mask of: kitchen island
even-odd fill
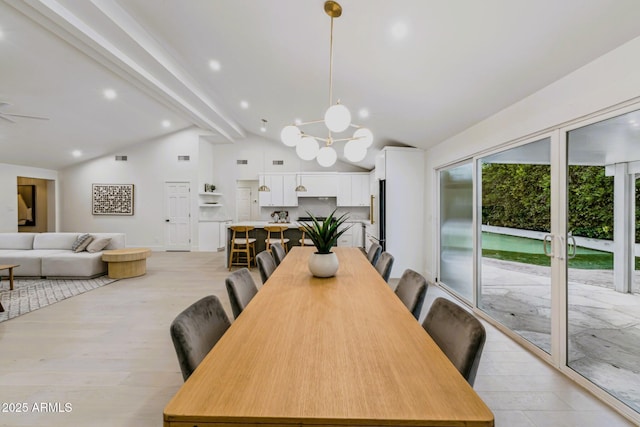
[[[227,224],[226,243],[226,260],[228,262],[231,245],[232,232],[231,227],[236,226],[251,226],[256,228],[250,232],[250,236],[256,239],[256,254],[266,249],[266,245],[265,241],[268,233],[264,230],[264,226],[284,226],[289,229],[284,232],[285,237],[290,239],[288,246],[289,248],[293,246],[300,246],[299,240],[302,233],[299,229],[300,223],[296,221],[292,222],[282,223],[263,221],[243,221]]]
[[[226,258],[228,262],[231,245],[232,231],[229,227],[236,226],[252,226],[256,228],[249,234],[256,239],[256,254],[266,249],[266,239],[267,233],[264,229],[265,226],[280,225],[289,228],[285,232],[285,238],[289,238],[288,248],[295,246],[300,246],[299,239],[301,239],[302,232],[299,229],[302,222],[311,222],[309,221],[295,221],[282,223],[263,221],[243,221],[227,224],[226,235]],[[352,240],[349,234],[343,237],[348,237],[347,241],[339,241],[337,246],[353,246],[362,247],[364,244],[364,239],[361,232],[358,237]],[[367,220],[356,219],[345,224],[361,224],[368,223]]]

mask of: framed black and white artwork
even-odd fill
[[[134,184],[92,184],[92,215],[134,215]]]

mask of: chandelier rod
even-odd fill
[[[330,33],[330,55],[329,78],[329,106],[333,105],[333,99],[332,95],[333,89],[333,30],[334,18],[335,17],[331,16]]]

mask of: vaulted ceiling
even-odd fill
[[[54,169],[60,169],[90,158],[123,151],[127,145],[143,142],[194,125],[212,142],[236,143],[250,134],[259,134],[279,145],[279,130],[297,118],[306,121],[321,119],[329,103],[329,18],[323,11],[324,0],[0,0],[0,104],[0,113],[37,116],[48,120],[0,115],[0,162]],[[385,145],[408,145],[427,148],[450,137],[640,35],[640,3],[636,0],[454,0],[342,0],[343,15],[334,22],[334,97],[350,108],[356,123],[369,127],[375,135],[374,149],[358,166],[372,167],[375,150]],[[105,89],[115,90],[115,100],[104,99]],[[71,157],[72,150],[82,150],[81,157]],[[267,120],[267,132],[261,132],[262,119]],[[363,108],[370,114],[365,119],[358,116]],[[213,59],[220,66],[217,71],[210,66]]]

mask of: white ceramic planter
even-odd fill
[[[333,253],[325,254],[313,253],[310,257],[308,262],[308,266],[311,273],[316,277],[325,278],[334,276],[337,271],[339,266],[337,254]]]

